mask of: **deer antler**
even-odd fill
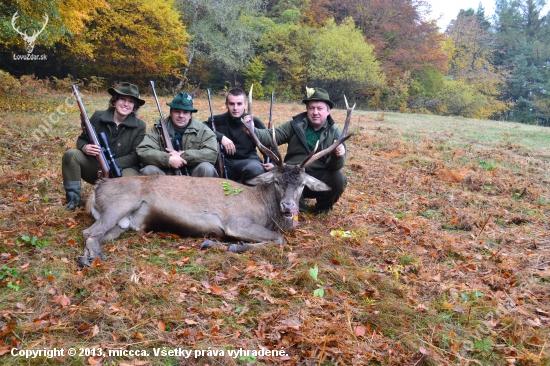
[[[244,120],[241,120],[244,125],[247,129],[250,135],[253,139],[260,151],[271,158],[274,163],[278,166],[282,166],[283,160],[277,148],[277,152],[278,156],[274,153],[268,148],[263,145],[259,140],[253,129],[252,125],[254,122],[252,112],[252,96],[253,84],[250,89],[249,96],[248,107],[248,111],[252,118],[251,122],[244,122]],[[273,130],[273,140],[274,146],[277,146],[276,142],[274,128]]]
[[[36,31],[32,34],[34,35],[30,38],[32,38],[36,37],[43,32],[48,22],[49,18],[47,14],[46,13],[44,17],[45,21],[45,24],[44,22],[43,26],[40,31]]]
[[[18,11],[16,11],[16,12],[13,16],[11,22],[13,28],[16,32],[24,37],[28,37],[26,33],[23,33],[19,31],[15,24],[16,20],[19,18]]]
[[[318,143],[315,148],[304,160],[300,165],[301,168],[305,168],[320,158],[330,153],[339,145],[351,137],[354,133],[347,134],[349,126],[351,119],[352,112],[355,107],[355,103],[350,109],[347,99],[344,95],[344,98],[347,110],[347,114],[345,123],[344,128],[340,137],[331,145],[327,148],[317,153],[315,153],[316,148],[317,150]]]

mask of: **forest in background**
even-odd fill
[[[207,87],[219,92],[236,85],[247,88],[254,83],[255,98],[266,98],[274,91],[278,100],[300,100],[306,85],[326,88],[337,105],[345,95],[361,108],[515,121],[550,126],[550,69],[550,26],[544,0],[496,0],[494,17],[488,19],[483,8],[462,10],[445,31],[441,32],[431,17],[429,4],[416,0],[230,0],[91,0],[86,2],[50,0],[7,0],[0,3],[0,94],[25,94],[20,82],[22,76],[47,80],[56,88],[73,82],[91,90],[101,90],[120,81],[131,81],[143,87],[153,78],[160,87],[171,92],[181,89],[197,92]],[[46,15],[48,23],[37,37],[34,49],[30,52],[21,34],[31,36],[43,27]],[[31,54],[45,59],[33,61],[23,60],[19,57]]]

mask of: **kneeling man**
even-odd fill
[[[156,123],[137,148],[137,153],[144,167],[139,171],[143,175],[152,175],[156,174],[167,175],[173,174],[173,170],[181,169],[182,173],[197,177],[219,177],[214,166],[217,156],[217,145],[216,136],[213,131],[193,117],[193,113],[198,111],[193,105],[193,98],[187,92],[180,92],[171,102],[166,104],[170,107],[170,115],[166,122],[168,133],[171,137],[175,150],[164,149],[161,138],[162,135],[160,121]]]

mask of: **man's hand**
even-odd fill
[[[187,161],[180,156],[185,152],[183,151],[178,151],[171,149],[166,148],[167,151],[170,155],[169,160],[169,164],[171,168],[176,169],[180,168],[185,165],[187,165]]]
[[[342,158],[345,154],[345,148],[343,144],[340,144],[334,149],[333,154],[338,158]],[[336,141],[335,139],[334,142]]]
[[[236,153],[236,148],[232,140],[228,139],[227,137],[223,136],[221,142],[222,146],[223,146],[226,153],[226,154],[233,155]]]
[[[248,127],[249,125],[253,133],[254,130],[254,124],[253,119],[250,115],[246,115],[242,118],[242,122],[244,122]],[[243,125],[243,129],[246,134],[250,137],[251,137],[251,135],[247,127]]]
[[[92,156],[96,156],[101,152],[101,148],[98,146],[94,144],[86,144],[82,149],[83,152],[88,155]]]
[[[270,163],[265,163],[261,165],[264,167],[264,168],[266,172],[270,171],[274,168],[274,164]]]

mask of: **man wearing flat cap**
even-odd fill
[[[171,102],[166,104],[170,107],[170,115],[166,120],[166,125],[175,150],[164,149],[161,140],[162,133],[159,119],[137,148],[137,153],[144,167],[140,173],[144,175],[171,175],[173,169],[180,169],[195,177],[218,177],[214,166],[217,156],[217,145],[215,133],[193,117],[193,113],[198,111],[193,105],[193,98],[188,92],[180,92]]]
[[[327,148],[340,137],[341,131],[336,125],[330,114],[330,110],[334,105],[329,96],[328,92],[320,88],[306,88],[306,96],[302,101],[306,106],[306,111],[295,116],[289,121],[275,128],[277,145],[288,144],[287,151],[284,161],[288,164],[300,165],[319,142],[317,152]],[[300,212],[308,211],[304,198],[316,198],[316,203],[312,210],[314,214],[324,213],[332,209],[344,191],[347,184],[347,177],[340,171],[345,163],[346,149],[345,144],[340,144],[333,152],[317,160],[306,168],[306,173],[320,180],[329,186],[332,190],[325,192],[313,192],[305,186],[300,201]],[[273,145],[272,131],[255,129],[256,133],[262,144],[269,147]]]

